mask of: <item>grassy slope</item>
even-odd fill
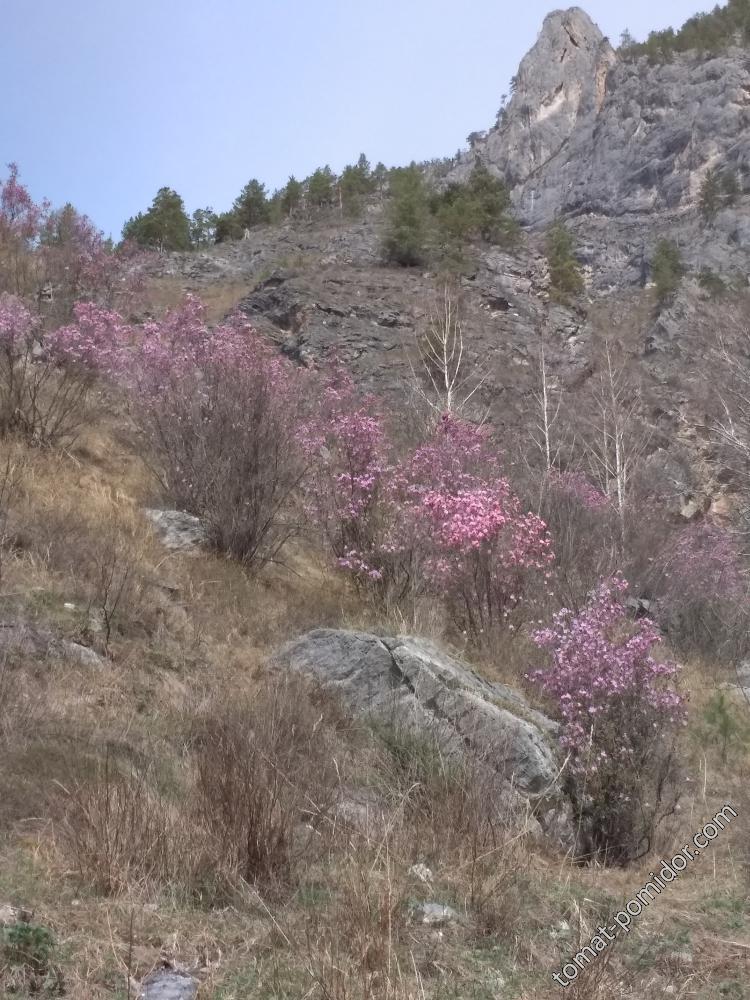
[[[471,795],[421,763],[400,772],[371,734],[326,720],[340,785],[363,779],[380,791],[386,806],[386,821],[363,831],[345,823],[317,828],[286,871],[249,889],[236,870],[217,857],[203,825],[188,829],[193,724],[212,706],[215,713],[262,698],[265,655],[284,639],[318,625],[396,626],[360,603],[310,550],[295,551],[288,570],[274,569],[255,582],[220,557],[171,555],[150,535],[139,509],[156,499],[125,417],[104,417],[66,454],[16,450],[21,482],[12,502],[0,592],[1,622],[24,621],[97,648],[106,661],[97,668],[34,652],[6,652],[0,674],[0,903],[26,906],[56,937],[48,975],[0,964],[0,992],[10,996],[63,995],[79,998],[133,997],[127,976],[138,982],[162,957],[197,969],[205,998],[359,997],[542,998],[559,995],[550,975],[644,884],[655,859],[673,854],[728,800],[740,818],[598,963],[585,983],[567,992],[580,997],[660,997],[673,985],[678,996],[744,998],[750,931],[747,909],[747,749],[732,749],[726,765],[693,723],[683,742],[688,778],[681,811],[663,833],[655,856],[626,872],[579,869],[512,825],[490,836],[471,813]],[[83,783],[110,754],[120,767],[147,774],[147,789],[135,812],[149,816],[154,795],[184,852],[158,878],[123,860],[107,837],[115,892],[101,892],[102,854],[83,863],[71,840],[70,807]],[[466,920],[438,930],[411,921],[410,905],[421,898],[452,904]],[[692,664],[687,671],[694,720],[717,684],[729,680],[716,665]],[[103,574],[110,568],[124,585],[108,649],[99,626]],[[516,684],[521,669],[513,650],[499,650],[479,667]],[[220,892],[194,878],[198,862],[224,879]],[[427,886],[408,869],[425,861],[435,873]],[[131,830],[135,855],[144,826],[135,820]],[[109,836],[99,799],[95,818]]]

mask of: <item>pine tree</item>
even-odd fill
[[[251,228],[268,222],[270,213],[267,194],[265,185],[256,179],[251,179],[245,186],[240,194],[234,202],[232,211],[237,225],[240,229]]]
[[[510,194],[504,182],[491,174],[483,164],[477,163],[474,167],[468,183],[468,194],[473,206],[473,211],[480,236],[486,240],[497,243],[503,243],[512,240],[517,232],[517,225],[510,215]]]
[[[706,173],[701,186],[699,198],[699,209],[703,219],[706,224],[712,223],[715,219],[720,206],[720,197],[721,191],[719,178],[715,170],[711,169]]]
[[[430,217],[427,193],[421,171],[414,165],[392,170],[390,186],[391,199],[388,206],[385,231],[383,241],[383,255],[388,262],[404,266],[416,266],[423,263],[426,258],[430,227]]]
[[[364,199],[372,191],[373,185],[370,164],[363,152],[360,156],[356,165],[347,165],[339,178],[339,189],[343,208],[349,216],[356,215],[360,210]]]
[[[128,220],[123,229],[123,239],[132,240],[143,246],[148,246],[160,251],[189,250],[191,245],[190,221],[185,211],[183,200],[175,191],[167,187],[162,187],[155,196],[151,206],[145,214],[141,213]]]
[[[331,206],[334,202],[334,191],[335,175],[327,164],[324,168],[318,168],[310,177],[307,182],[308,201],[312,207],[319,209]]]
[[[388,170],[382,162],[378,162],[372,173],[372,182],[374,190],[376,191],[381,201],[383,200],[388,179]]]
[[[191,219],[190,228],[191,242],[194,247],[204,247],[214,243],[216,236],[216,229],[218,218],[212,208],[209,207],[195,210]]]
[[[288,217],[293,216],[301,204],[303,193],[303,184],[292,175],[289,179],[281,194],[281,207],[284,214]]]
[[[741,193],[741,191],[735,170],[726,170],[721,177],[721,187],[724,203],[729,206],[734,206]]]
[[[575,246],[573,238],[562,219],[558,218],[547,231],[546,252],[549,269],[551,287],[553,296],[559,300],[564,301],[573,296],[581,294],[584,290],[584,282],[575,255]]]
[[[655,285],[658,303],[663,306],[675,293],[685,272],[679,248],[675,242],[667,239],[662,239],[657,245],[652,263],[652,272]]]

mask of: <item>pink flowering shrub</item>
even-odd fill
[[[393,474],[391,490],[395,512],[395,536],[407,542],[418,554],[420,570],[429,591],[444,600],[456,624],[474,637],[505,622],[527,596],[530,581],[541,585],[549,575],[554,558],[549,533],[542,519],[524,511],[503,474],[492,439],[485,430],[448,415],[442,418],[431,439],[400,463]]]
[[[87,414],[87,407],[98,373],[108,369],[127,336],[126,328],[119,316],[90,305],[76,307],[75,322],[44,334],[40,320],[16,297],[3,293],[0,297],[0,434],[19,433],[34,443],[49,444],[73,436]]]
[[[71,204],[59,210],[48,212],[43,219],[38,237],[37,262],[39,287],[47,292],[49,298],[43,296],[43,311],[48,323],[65,322],[71,315],[76,302],[94,302],[103,307],[123,310],[131,307],[135,298],[142,290],[141,266],[147,256],[142,252],[135,253],[131,247],[113,248],[87,216],[79,214]]]
[[[608,496],[602,492],[581,472],[552,472],[544,477],[541,492],[540,514],[548,526],[554,541],[556,558],[553,589],[560,602],[574,608],[583,607],[588,595],[602,577],[610,575],[618,565],[620,554],[620,529],[615,508]]]
[[[619,576],[602,583],[579,615],[564,609],[555,616],[551,626],[537,631],[533,637],[538,647],[548,653],[551,664],[528,675],[550,701],[560,721],[560,744],[568,756],[568,772],[580,820],[589,837],[588,851],[610,863],[624,863],[649,850],[656,825],[673,803],[670,797],[676,735],[685,718],[685,704],[674,683],[678,669],[675,663],[657,660],[652,654],[662,637],[650,620],[629,621],[623,600],[628,584]]]
[[[609,507],[612,502],[610,497],[594,484],[581,471],[568,471],[560,472],[556,470],[551,470],[549,477],[550,488],[559,494],[567,496],[579,503],[582,507],[589,511],[598,511]]]
[[[329,406],[314,481],[312,510],[330,540],[339,564],[359,581],[398,600],[429,594],[444,601],[455,623],[473,636],[505,623],[512,611],[521,605],[530,579],[544,580],[554,559],[546,525],[537,516],[525,513],[502,473],[492,442],[486,431],[451,416],[443,417],[426,443],[399,456],[371,402],[353,402],[353,388],[329,388]]]
[[[306,378],[240,318],[210,329],[206,325],[201,301],[189,296],[182,307],[169,313],[163,321],[146,324],[140,331],[133,349],[124,355],[121,377],[133,395],[133,413],[149,445],[163,487],[172,504],[203,519],[214,546],[255,570],[277,559],[285,543],[302,526],[298,493],[308,468]]]
[[[25,294],[33,282],[35,274],[32,252],[38,240],[41,225],[49,208],[48,204],[39,205],[34,202],[25,186],[19,180],[17,164],[10,163],[8,167],[8,176],[4,181],[0,180],[0,291],[21,295]]]
[[[745,610],[747,606],[747,576],[738,539],[732,532],[708,520],[704,520],[686,527],[668,540],[657,560],[657,591],[662,623],[669,633],[671,641],[686,652],[744,654],[748,623]],[[738,640],[744,640],[741,650],[733,650]]]
[[[142,287],[141,269],[147,255],[128,246],[114,248],[87,217],[79,214],[71,204],[54,211],[48,202],[36,203],[20,180],[17,166],[11,163],[7,179],[0,181],[0,290],[22,297],[38,306],[48,328],[70,321],[76,302],[91,301],[105,307],[122,309],[129,306]]]
[[[315,468],[307,486],[306,501],[308,513],[318,526],[340,567],[353,573],[355,580],[381,583],[388,573],[385,556],[385,535],[387,528],[387,483],[390,470],[384,424],[373,397],[358,395],[350,376],[338,368],[323,387],[316,418],[307,431],[306,447]]]

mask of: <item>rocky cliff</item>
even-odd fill
[[[457,164],[450,178],[466,179],[477,157],[511,182],[514,203],[526,230],[512,252],[486,246],[473,247],[458,290],[469,365],[486,368],[486,379],[476,399],[478,409],[489,412],[512,452],[533,453],[534,428],[538,419],[539,345],[544,337],[546,363],[556,391],[560,389],[573,434],[581,434],[592,411],[605,340],[614,346],[639,402],[653,454],[667,454],[678,509],[695,509],[717,496],[714,448],[706,429],[718,404],[707,385],[718,334],[737,344],[746,297],[712,299],[696,278],[705,267],[735,284],[747,283],[750,254],[750,60],[740,48],[709,59],[686,53],[663,65],[623,61],[584,12],[577,8],[548,16],[536,44],[520,64],[513,95],[502,121]],[[441,282],[434,272],[384,266],[379,255],[383,207],[378,199],[355,222],[333,214],[253,230],[250,239],[201,252],[164,257],[157,276],[209,299],[217,287],[223,314],[236,306],[289,357],[306,366],[336,357],[366,387],[388,401],[394,412],[404,412],[404,395],[413,390],[416,337],[424,333]],[[586,281],[586,295],[566,307],[552,302],[544,252],[544,226],[562,212],[574,231]],[[678,241],[689,274],[670,308],[658,310],[648,288],[654,246],[664,237]],[[712,166],[732,170],[744,191],[707,227],[696,206],[702,179]],[[684,450],[704,490],[695,508],[692,472],[676,467]]]
[[[576,8],[548,15],[535,45],[521,63],[510,102],[499,122],[460,161],[450,179],[463,180],[477,158],[508,181],[520,219],[534,228],[546,225],[559,213],[575,216],[601,216],[610,220],[646,222],[650,230],[658,220],[674,229],[693,220],[701,183],[710,168],[732,171],[746,194],[750,192],[750,60],[746,49],[736,48],[712,59],[688,52],[665,64],[651,65],[646,57],[628,61],[621,59],[584,11]],[[741,250],[750,251],[750,221],[746,209],[736,207],[718,220],[717,233]]]

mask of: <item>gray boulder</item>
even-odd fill
[[[455,924],[461,922],[461,918],[458,912],[451,907],[447,905],[436,902],[426,902],[415,905],[412,909],[412,918],[418,923],[431,927],[439,927],[450,924]]]
[[[198,981],[188,973],[180,970],[170,969],[160,969],[151,974],[144,982],[141,991],[139,1000],[195,1000],[198,989]]]
[[[166,548],[177,551],[187,551],[194,550],[206,541],[206,531],[200,519],[183,511],[154,509],[147,509],[143,511],[153,525],[160,539]]]
[[[469,751],[527,797],[553,795],[559,766],[553,746],[554,723],[530,707],[520,694],[502,685],[491,684],[428,641],[415,638],[388,638],[366,633],[323,629],[311,632],[285,646],[272,661],[273,668],[300,671],[337,692],[353,714],[402,725],[436,738],[447,757],[463,755]]]

